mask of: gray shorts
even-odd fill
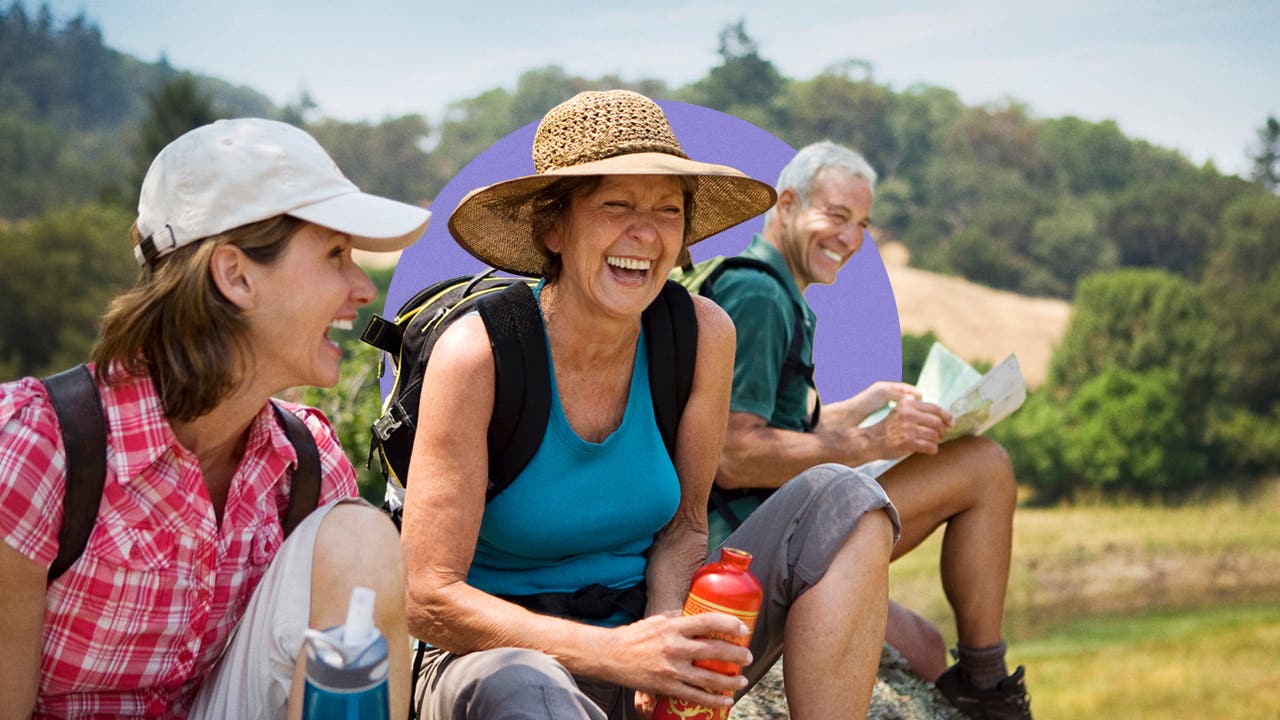
[[[880,485],[872,477],[843,465],[830,463],[813,467],[785,484],[754,511],[721,545],[752,553],[751,569],[764,587],[764,600],[749,646],[755,661],[742,672],[752,685],[770,669],[782,652],[784,630],[790,607],[802,595],[821,580],[832,559],[864,513],[883,509],[893,522],[895,543],[900,535],[900,522],[897,511]]]
[[[781,654],[787,615],[793,603],[824,576],[829,563],[864,513],[883,509],[892,519],[896,541],[900,528],[898,513],[875,479],[839,464],[823,464],[801,473],[772,495],[723,544],[752,553],[751,570],[761,582],[766,596],[749,645],[755,661],[742,671],[749,681],[748,689],[771,668]],[[415,688],[415,704],[421,703],[424,720],[450,720],[468,718],[567,718],[616,719],[636,717],[629,689],[590,678],[575,677],[544,653],[518,648],[503,648],[461,655],[430,649]]]

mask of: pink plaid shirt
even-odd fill
[[[283,541],[280,517],[286,508],[295,451],[267,405],[250,425],[244,457],[233,479],[220,528],[194,455],[179,444],[164,416],[151,379],[137,377],[117,387],[100,387],[108,429],[108,470],[97,522],[81,559],[47,589],[39,693],[34,716],[112,716],[181,717],[220,656],[253,591]],[[8,545],[46,568],[56,555],[64,488],[65,456],[55,415],[40,381],[29,378],[0,385],[0,531]],[[302,417],[317,440],[323,477],[320,503],[357,494],[354,472],[325,417],[316,410],[286,403],[285,407]]]

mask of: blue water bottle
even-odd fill
[[[388,670],[388,647],[385,639],[373,624],[374,590],[356,586],[351,593],[346,623],[323,631],[308,629],[305,635],[307,658],[302,720],[389,720]]]

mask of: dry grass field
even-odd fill
[[[1103,504],[1041,509],[1020,508],[1015,518],[1014,549],[1006,613],[1006,629],[1012,662],[1027,664],[1037,717],[1080,718],[1280,718],[1280,478],[1247,497],[1227,496],[1178,507]],[[937,622],[951,644],[955,642],[954,625],[938,581],[939,536],[890,566],[892,597]]]
[[[903,333],[920,334],[932,330],[939,340],[967,361],[986,360],[997,363],[1010,353],[1015,353],[1029,386],[1037,387],[1044,382],[1053,349],[1064,333],[1070,314],[1071,304],[1062,300],[1029,297],[976,284],[958,277],[937,274],[906,266],[910,255],[901,244],[889,242],[879,248],[894,290]]]

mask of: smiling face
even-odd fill
[[[839,271],[862,246],[864,234],[870,223],[869,213],[872,200],[872,189],[866,179],[835,168],[828,168],[819,172],[811,184],[807,203],[801,203],[794,190],[786,189],[779,197],[776,210],[778,231],[775,243],[784,255],[802,293],[811,283],[832,284]]]
[[[257,380],[282,388],[304,385],[331,387],[338,381],[341,350],[328,336],[331,328],[350,329],[358,308],[371,302],[376,295],[376,288],[366,274],[352,260],[350,239],[347,235],[316,225],[308,223],[294,235],[282,256],[271,264],[254,266],[261,300],[248,314]]]
[[[594,189],[573,195],[567,210],[542,238],[548,251],[560,254],[562,266],[557,282],[558,291],[580,297],[608,315],[637,318],[656,297],[674,264],[682,246],[686,219],[684,190],[678,178],[671,176],[617,176],[604,176]]]

